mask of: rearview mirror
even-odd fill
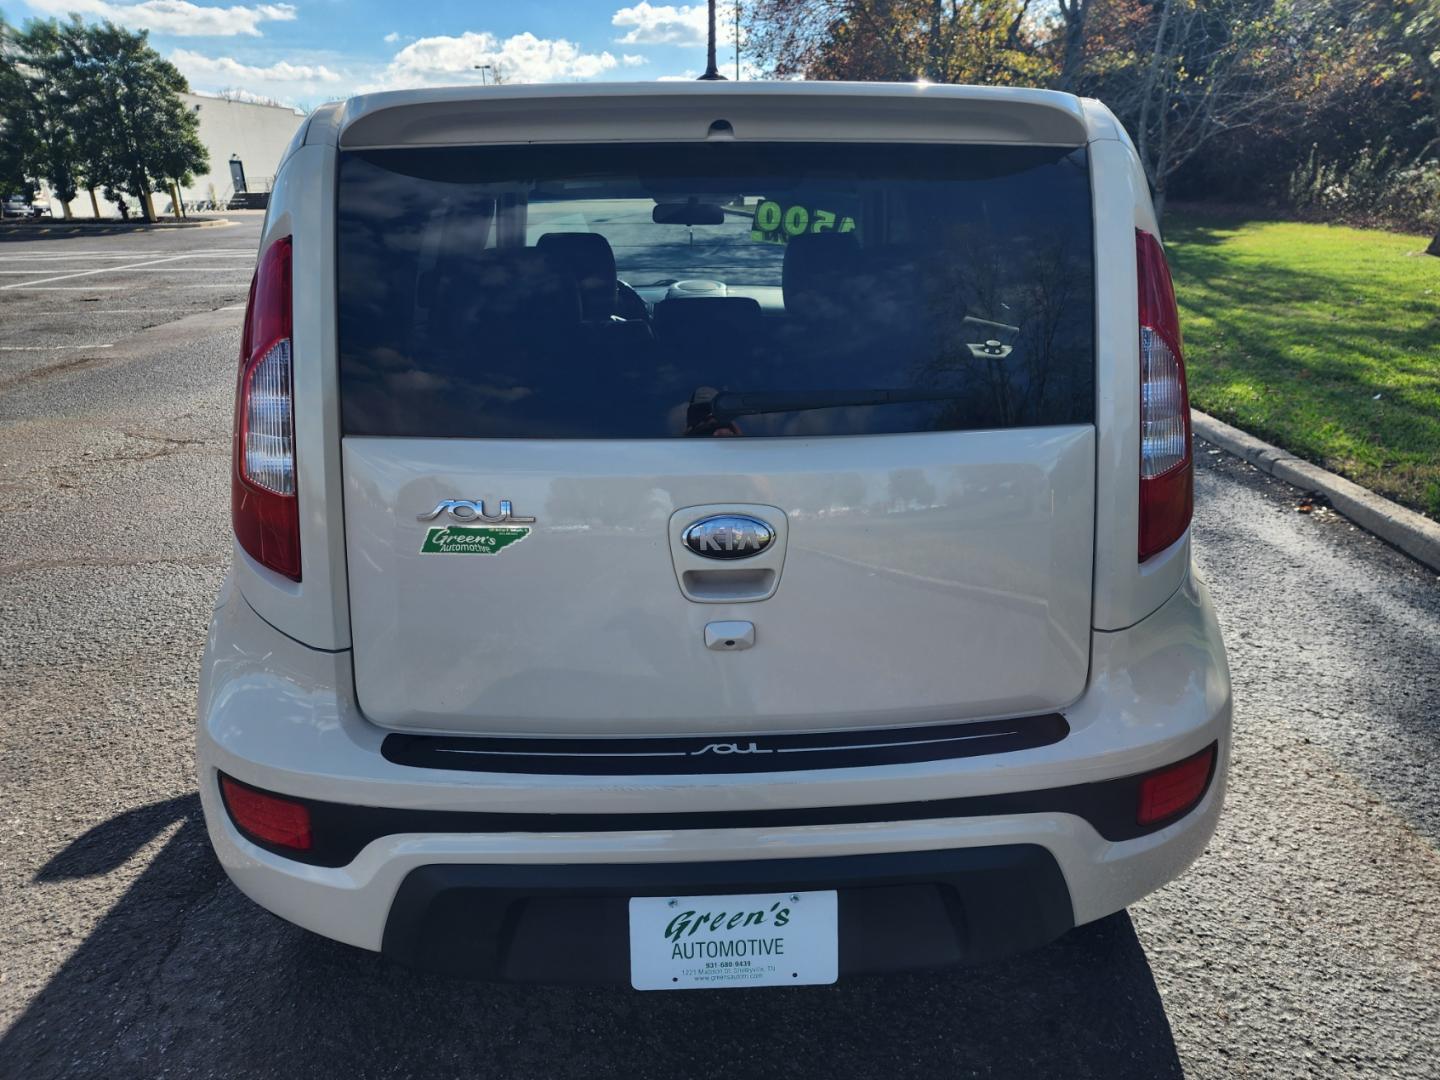
[[[709,203],[701,203],[693,197],[682,203],[657,203],[652,212],[652,221],[657,224],[708,225],[718,225],[724,223],[724,213],[721,206]]]

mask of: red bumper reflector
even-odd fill
[[[1207,789],[1215,761],[1216,748],[1212,745],[1199,753],[1147,776],[1142,780],[1139,791],[1137,822],[1141,825],[1149,825],[1187,812],[1197,804]]]
[[[251,788],[221,774],[220,785],[226,807],[237,828],[250,839],[299,851],[308,851],[312,846],[309,810],[303,804]]]

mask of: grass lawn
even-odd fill
[[[1165,219],[1164,232],[1180,305],[1191,398],[1196,407],[1433,517],[1440,518],[1440,258],[1422,255],[1429,238],[1325,225],[1216,217],[1178,208]]]

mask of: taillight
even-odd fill
[[[1215,761],[1216,748],[1213,744],[1199,753],[1144,777],[1140,784],[1137,809],[1137,824],[1150,825],[1185,814],[1198,804],[1208,787]]]
[[[242,337],[235,420],[232,487],[232,519],[235,536],[244,550],[259,563],[297,582],[301,577],[299,527],[293,410],[292,311],[292,248],[290,236],[275,240],[264,252],[252,281]]]
[[[220,786],[225,806],[232,820],[242,834],[253,840],[298,851],[308,851],[312,846],[312,839],[309,809],[302,803],[249,787],[221,774]]]
[[[1178,314],[1172,281],[1161,244],[1155,236],[1136,230],[1140,344],[1140,414],[1141,426],[1138,557],[1141,562],[1169,547],[1182,536],[1190,523],[1193,507],[1193,479],[1190,417]]]

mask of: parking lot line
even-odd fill
[[[68,344],[44,346],[12,346],[0,345],[0,351],[52,351],[86,349],[104,349],[113,347],[113,343],[105,343],[103,344]]]
[[[135,252],[122,257],[71,256],[59,257],[29,258],[0,254],[0,263],[20,268],[34,267],[40,270],[55,266],[66,269],[63,264],[76,262],[90,264],[103,269],[111,269],[110,263],[121,263],[162,257],[159,253]],[[227,259],[237,261],[254,259],[253,253],[195,252],[163,256],[176,259],[200,258],[222,261]]]
[[[169,273],[214,272],[229,273],[244,272],[246,268],[242,267],[217,267],[166,266],[162,267],[146,267],[134,268],[128,272],[141,273]],[[0,275],[32,275],[45,272],[34,269],[19,270],[12,269],[0,269]]]
[[[122,266],[106,267],[67,273],[37,280],[33,282],[16,283],[8,285],[0,286],[0,291],[11,290],[21,287],[43,285],[53,282],[67,280],[82,276],[125,271],[183,260],[187,255],[176,255]]]

